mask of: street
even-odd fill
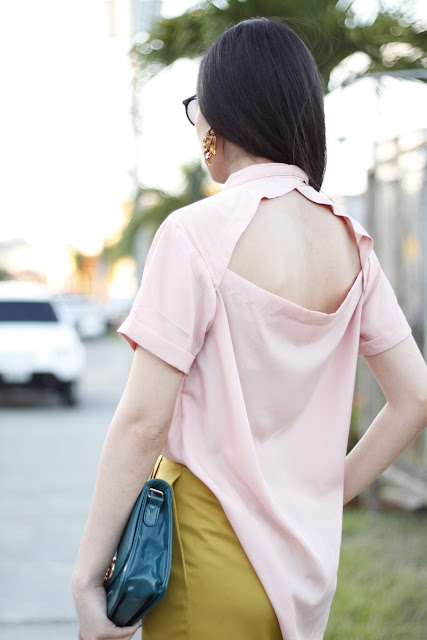
[[[78,626],[70,586],[71,576],[92,496],[100,454],[105,436],[125,386],[134,352],[121,336],[114,332],[107,337],[87,342],[87,367],[79,389],[81,401],[77,407],[65,407],[53,391],[40,393],[34,390],[8,390],[0,393],[0,495],[1,540],[0,637],[9,640],[77,640]]]

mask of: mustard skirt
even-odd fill
[[[163,478],[173,487],[173,538],[171,572],[165,597],[142,619],[141,640],[283,640],[276,614],[262,585],[227,518],[219,501],[207,486],[184,465],[160,455],[150,477]]]

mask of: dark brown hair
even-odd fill
[[[217,38],[201,60],[197,81],[197,94],[200,110],[215,132],[254,155],[267,158],[272,161],[296,165],[308,174],[311,186],[320,191],[326,166],[326,144],[323,82],[313,57],[308,48],[298,35],[279,17],[268,18],[257,17],[241,21],[228,29]]]

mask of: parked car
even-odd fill
[[[117,329],[122,323],[130,312],[135,296],[131,297],[121,298],[112,298],[105,303],[104,308],[108,328],[113,329]]]
[[[61,396],[65,404],[74,406],[77,402],[77,387],[86,362],[86,351],[75,329],[61,319],[52,295],[43,284],[7,281],[0,283],[0,387],[23,386],[41,389],[54,388]]]
[[[105,334],[107,330],[107,320],[103,306],[88,296],[76,294],[57,294],[54,299],[62,319],[67,322],[73,325],[82,339],[95,338],[99,337]]]

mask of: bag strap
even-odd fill
[[[155,478],[159,468],[163,456],[161,453],[157,460],[150,475],[149,479],[151,479]]]

